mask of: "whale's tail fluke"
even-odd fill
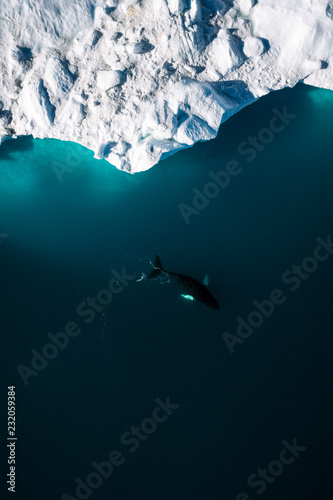
[[[149,274],[147,279],[152,279],[156,277],[163,271],[162,267],[162,263],[160,257],[157,255],[156,254],[154,268],[150,274]]]

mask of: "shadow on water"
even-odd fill
[[[0,147],[0,169],[1,167],[1,160],[14,160],[13,155],[20,154],[32,150],[34,145],[34,140],[32,136],[22,136],[15,139],[9,139],[3,142]]]

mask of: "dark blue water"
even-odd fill
[[[2,402],[6,402],[6,386],[16,385],[17,436],[16,499],[44,500],[79,498],[130,500],[255,499],[331,499],[332,438],[333,258],[329,237],[333,232],[333,208],[332,93],[300,85],[263,98],[225,123],[215,141],[199,144],[164,161],[147,172],[132,176],[122,173],[75,144],[25,138],[4,143],[0,149],[0,174],[1,358]],[[218,312],[181,296],[181,287],[164,277],[162,281],[139,280],[150,272],[155,253],[159,254],[166,269],[187,274],[200,281],[209,274],[209,288],[222,307]],[[236,163],[228,185],[210,200],[201,199],[201,208],[192,204],[196,192],[217,194],[217,187],[206,188],[212,171],[223,179],[231,161]],[[64,332],[65,327],[75,333],[62,349],[48,348],[49,359],[32,366],[32,358],[52,342],[47,334]],[[237,336],[238,317],[261,325],[247,330],[227,347],[225,332]],[[114,469],[107,479],[98,475],[92,463],[108,462],[113,449]],[[126,282],[112,281],[116,293],[101,292],[113,277],[112,270],[131,276]],[[295,440],[302,451],[286,452],[288,464],[281,465],[280,452]],[[195,208],[186,225],[178,205]],[[267,318],[259,314],[254,302],[266,301]],[[91,487],[75,492],[78,477],[86,484],[88,475]],[[250,137],[259,138],[251,153],[247,150]],[[267,479],[258,478],[259,470],[269,467]],[[162,410],[168,396],[174,408]],[[286,108],[287,118],[272,122]],[[132,427],[143,425],[136,438]],[[2,445],[4,450],[7,433],[4,426]],[[6,418],[6,404],[2,405],[2,416]],[[5,461],[1,476],[8,473]],[[96,299],[93,307],[84,301]],[[282,303],[273,307],[272,298]]]

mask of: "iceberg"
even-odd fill
[[[69,2],[62,0],[2,0],[0,10],[0,142],[23,135],[76,142],[94,151],[95,158],[103,158],[119,169],[132,173],[147,170],[168,156],[199,142],[215,138],[222,122],[269,92],[295,86],[298,82],[333,90],[333,0],[233,0],[73,0]]]

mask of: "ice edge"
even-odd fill
[[[216,0],[104,0],[82,1],[49,0],[46,5],[37,0],[22,4],[19,0],[7,0],[0,6],[0,142],[23,135],[76,142],[94,151],[96,158],[104,158],[119,169],[132,173],[146,170],[176,151],[216,137],[220,124],[246,106],[272,91],[294,86],[299,82],[333,90],[333,1],[308,0],[238,0],[231,2]]]

